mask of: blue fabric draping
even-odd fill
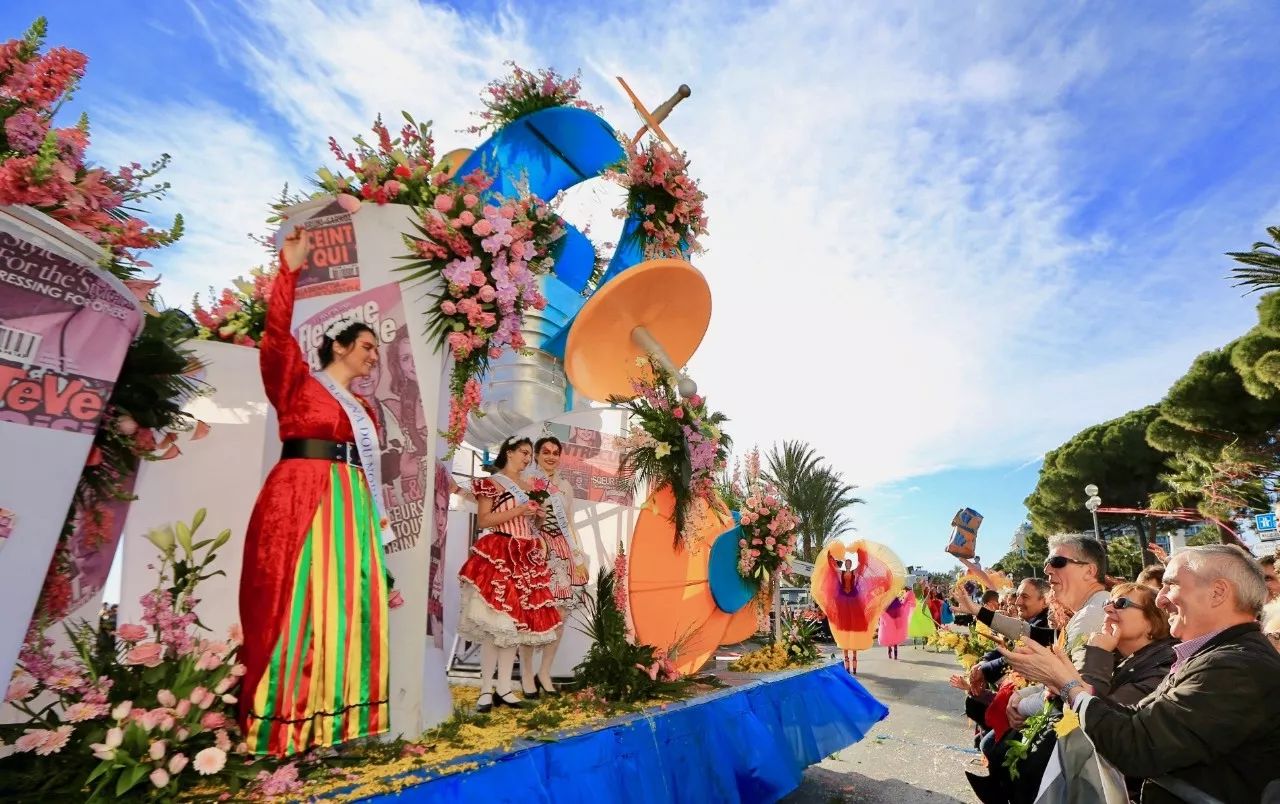
[[[774,802],[799,786],[803,769],[863,738],[872,726],[887,716],[888,710],[838,665],[828,665],[814,669],[776,674],[748,684],[613,721],[594,731],[565,735],[552,742],[516,744],[510,752],[461,758],[458,763],[480,763],[476,769],[441,777],[438,771],[409,772],[405,777],[416,782],[397,793],[370,797],[365,801],[452,804],[481,801],[491,804],[697,804]]]

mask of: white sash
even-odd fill
[[[365,407],[323,370],[312,375],[333,397],[347,414],[355,439],[366,481],[369,487],[377,512],[382,545],[388,545],[395,537],[389,525],[380,477],[381,456],[376,426]]]
[[[515,482],[501,473],[495,473],[490,478],[512,495],[516,501],[518,505],[522,506],[526,505],[531,501],[527,493]]]
[[[563,497],[557,484],[553,492],[552,487],[552,480],[539,466],[535,465],[528,470],[529,476],[536,479],[542,479],[547,481],[549,494],[548,502],[561,532],[567,537],[570,535],[568,516]]]

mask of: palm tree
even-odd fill
[[[1268,290],[1280,288],[1280,227],[1268,227],[1267,232],[1274,242],[1256,242],[1249,252],[1232,252],[1226,255],[1242,264],[1231,269],[1236,282],[1237,286],[1242,285],[1251,286],[1251,290]]]
[[[800,441],[784,441],[780,446],[775,445],[766,456],[767,469],[764,473],[765,479],[776,487],[799,520],[798,528],[801,539],[800,557],[812,561],[826,540],[849,529],[851,525],[846,510],[851,505],[865,502],[853,494],[855,487],[845,482],[841,474],[830,468],[808,443]]]

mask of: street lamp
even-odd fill
[[[1101,533],[1097,516],[1097,510],[1101,507],[1102,501],[1098,495],[1099,491],[1098,487],[1091,483],[1086,486],[1084,490],[1088,498],[1085,503],[1085,507],[1092,515],[1095,537],[1103,546],[1105,550],[1106,543]]]

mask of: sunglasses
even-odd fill
[[[1058,569],[1062,569],[1071,564],[1084,565],[1090,562],[1073,559],[1060,555],[1048,557],[1043,565],[1046,570],[1050,568]]]
[[[1122,610],[1128,608],[1141,608],[1140,604],[1126,597],[1119,597],[1108,601],[1108,604],[1117,610]]]

